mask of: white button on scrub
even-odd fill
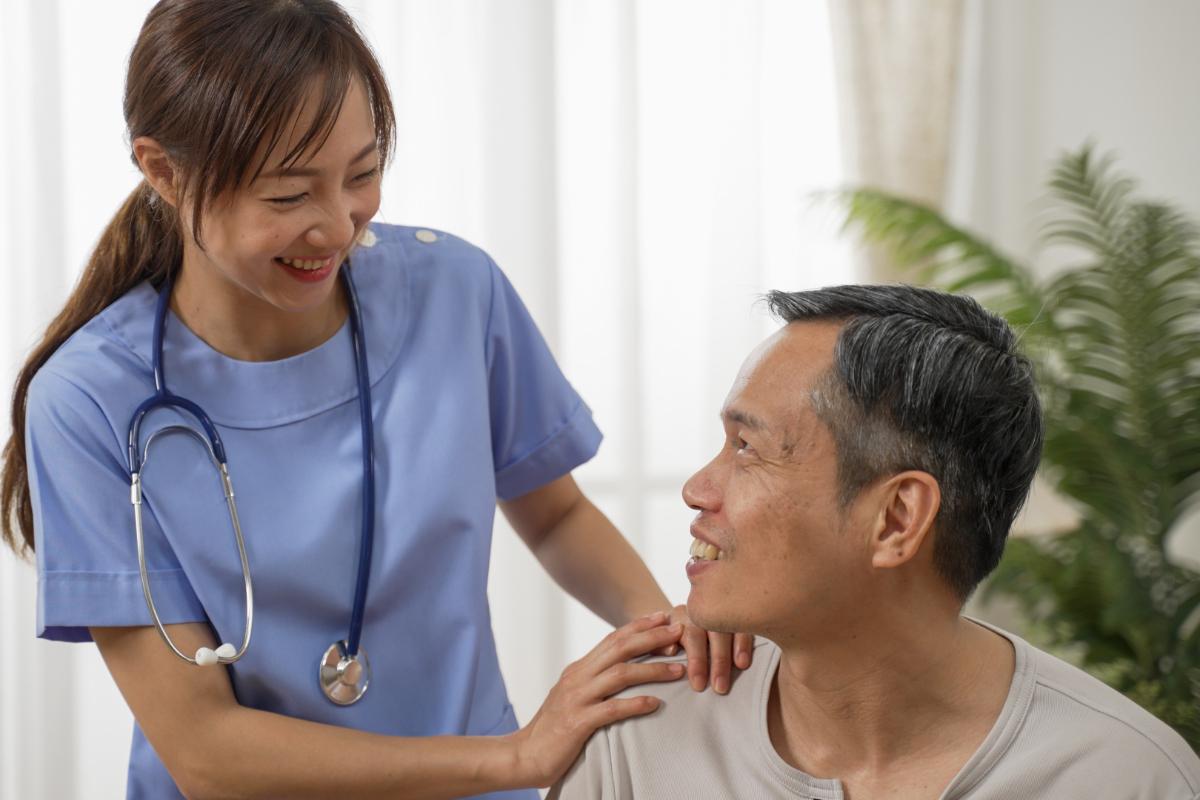
[[[423,229],[415,232],[415,236],[420,242],[428,244],[436,242],[438,238],[437,234],[429,230]]]

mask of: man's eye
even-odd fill
[[[748,452],[754,450],[742,437],[735,437],[733,440],[733,445],[738,452]]]

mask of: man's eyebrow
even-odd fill
[[[774,429],[763,419],[743,409],[729,408],[723,410],[719,416],[725,421],[740,424],[752,430],[766,434],[771,441],[775,441],[780,450],[785,457],[790,457],[795,449],[796,445],[792,435],[786,428],[781,432]]]
[[[309,177],[317,174],[317,170],[311,168],[294,166],[289,168],[273,170],[268,172],[264,172],[259,175],[257,179],[269,179],[281,177]],[[377,149],[377,143],[371,142],[357,153],[350,161],[351,164],[358,162],[369,154]]]
[[[732,408],[727,408],[722,411],[720,416],[724,420],[741,424],[749,428],[769,433],[772,429],[764,420],[750,413],[740,409]]]

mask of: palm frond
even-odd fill
[[[867,243],[881,246],[899,267],[912,269],[919,280],[957,292],[981,292],[983,302],[1006,317],[1016,327],[1032,336],[1039,336],[1047,322],[1042,316],[1042,299],[1030,271],[971,233],[948,222],[933,208],[918,202],[870,188],[835,191],[829,197],[846,211],[844,230],[854,231]]]

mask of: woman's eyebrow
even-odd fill
[[[318,174],[318,170],[307,167],[301,167],[295,166],[284,169],[278,169],[267,172],[261,173],[256,180],[261,179],[269,179],[281,177],[310,177]],[[350,164],[358,162],[377,149],[377,143],[371,142],[363,148],[351,159]]]

